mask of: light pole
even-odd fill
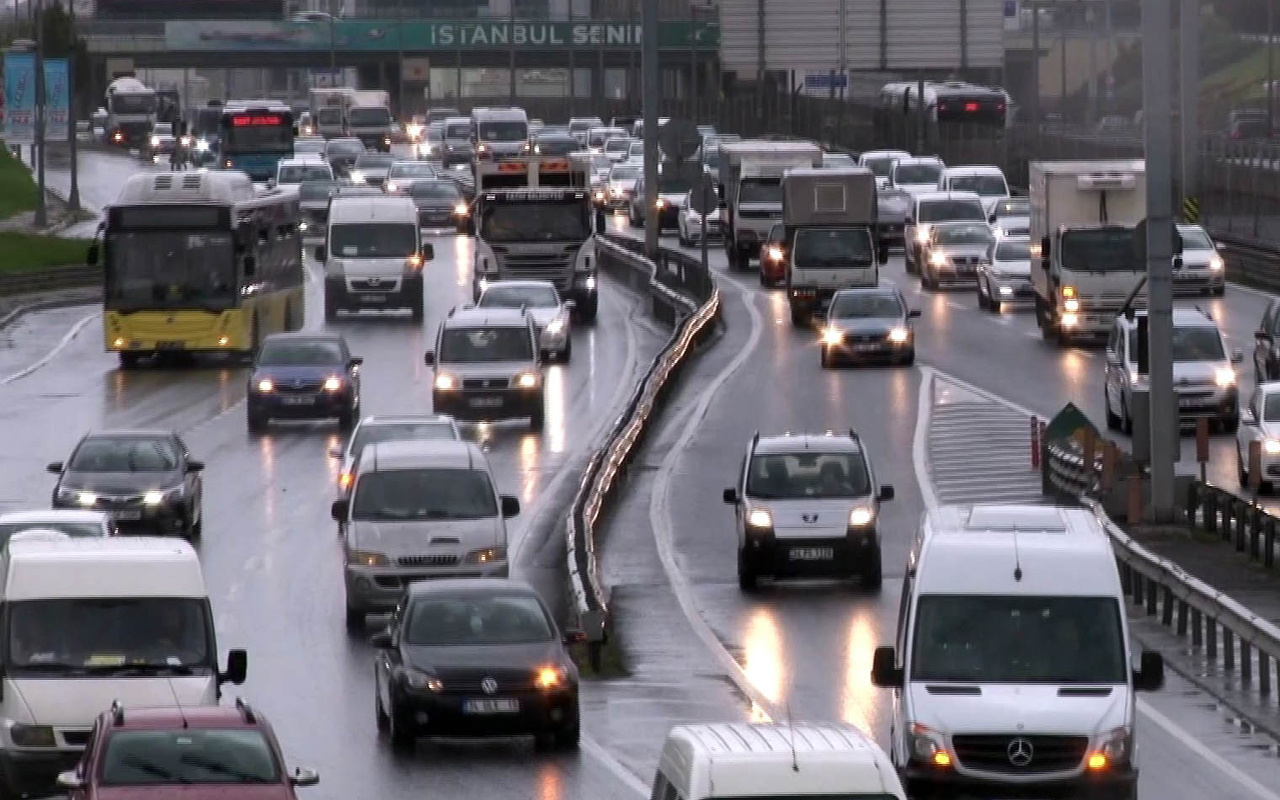
[[[78,156],[77,121],[75,83],[76,72],[78,64],[76,59],[78,38],[77,32],[74,0],[68,0],[70,28],[70,50],[67,55],[68,137],[70,160],[70,187],[68,204],[72,211],[79,211],[81,205],[78,178]],[[92,123],[90,123],[90,133],[92,133]]]
[[[44,228],[48,223],[47,217],[45,171],[46,156],[45,151],[45,88],[44,59],[43,0],[39,0],[35,14],[35,35],[36,43],[34,64],[35,78],[35,116],[34,145],[37,156],[37,170],[38,198],[34,218],[35,227]]]
[[[330,88],[335,88],[337,84],[336,59],[335,26],[334,0],[330,0],[329,5],[329,31],[330,37],[329,48]]]

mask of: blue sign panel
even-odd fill
[[[35,53],[5,53],[4,60],[6,128],[5,140],[9,144],[32,144],[35,138],[35,97],[36,93],[35,78]]]
[[[845,89],[848,85],[848,74],[843,74],[820,73],[816,74],[810,74],[805,77],[805,89],[830,89],[834,86],[837,89]]]
[[[64,142],[68,141],[70,108],[69,72],[67,59],[44,59],[45,82],[44,89],[45,109],[45,141],[50,142]]]

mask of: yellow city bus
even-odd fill
[[[263,337],[271,333],[298,330],[305,324],[304,281],[298,193],[283,189],[257,194],[249,177],[237,171],[145,173],[129,178],[100,229],[104,259],[104,336],[107,352],[118,352],[122,368],[131,368],[147,357],[173,354],[228,353],[251,359]],[[87,262],[97,264],[99,244],[91,245]]]

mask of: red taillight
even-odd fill
[[[964,112],[975,112],[979,110],[979,104],[975,102],[970,102],[964,104]]]
[[[1005,104],[1000,102],[997,106],[997,110],[1000,111],[1004,111],[1005,109]]]

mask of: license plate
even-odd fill
[[[1200,401],[1193,399],[1180,399],[1178,404],[1180,408],[1192,408],[1200,405]]]
[[[313,397],[290,397],[286,396],[281,398],[282,405],[297,406],[305,406],[314,405],[317,400]]]
[[[156,344],[157,349],[169,350],[184,349],[184,343],[180,341],[158,341]]]
[[[834,558],[834,548],[792,548],[790,551],[790,559],[798,561],[809,561],[830,560]]]
[[[386,294],[362,294],[358,296],[360,301],[368,303],[381,303],[386,302],[387,298]]]
[[[116,519],[123,520],[140,520],[142,515],[141,510],[137,509],[116,510],[113,515]]]
[[[474,714],[519,713],[519,701],[515,698],[495,698],[493,699],[469,699],[464,701],[463,713]]]
[[[856,352],[874,352],[879,350],[879,345],[872,343],[866,343],[862,344],[857,344],[854,348]]]
[[[475,408],[499,408],[502,404],[502,398],[498,397],[478,397],[469,399],[469,406]]]

